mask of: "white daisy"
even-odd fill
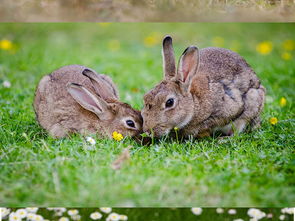
[[[5,80],[4,82],[3,80],[3,87],[8,88],[12,87],[11,86],[11,83],[9,81]]]
[[[2,208],[4,207],[0,208],[0,212],[1,216],[3,219],[7,216],[9,215],[10,211],[10,209],[6,208]]]
[[[27,207],[26,210],[28,213],[36,213],[38,210],[38,208],[36,207]]]
[[[14,212],[10,213],[9,217],[9,221],[21,221],[21,219],[19,215]]]
[[[258,220],[263,218],[267,215],[265,213],[258,209],[254,208],[250,208],[247,213],[250,217]]]
[[[71,216],[77,215],[79,212],[77,209],[70,209],[72,210],[68,210],[68,215]]]
[[[194,208],[191,208],[192,213],[195,215],[201,215],[202,211],[202,208],[196,207],[192,207]]]
[[[34,219],[34,221],[44,221],[44,218],[40,215],[36,215]]]
[[[113,213],[109,214],[108,218],[109,217],[111,221],[119,221],[120,219],[120,215],[116,213]]]
[[[127,221],[128,220],[128,216],[124,215],[120,215],[120,220],[125,221]]]
[[[228,212],[228,214],[233,215],[235,215],[237,213],[235,209],[229,209]]]
[[[71,216],[71,219],[77,221],[81,219],[81,216],[77,214],[78,215]]]
[[[280,215],[279,218],[281,220],[285,220],[285,215]]]
[[[34,213],[27,213],[27,219],[32,221],[35,220],[36,214]]]
[[[292,214],[294,213],[294,208],[285,208],[281,209],[282,214],[283,213]]]
[[[20,216],[21,219],[25,218],[27,216],[28,212],[24,209],[18,209],[17,211],[16,209],[16,214]]]
[[[112,208],[108,207],[101,207],[100,210],[104,213],[110,213],[112,210]]]
[[[90,143],[91,145],[95,145],[96,143],[96,141],[91,137],[86,137],[86,141]]]
[[[60,219],[59,217],[59,221],[69,221],[69,218],[65,217],[61,217]]]
[[[217,208],[216,211],[219,215],[220,214],[224,213],[224,209],[222,208]]]
[[[232,221],[245,221],[242,219],[235,219]]]
[[[90,214],[90,218],[94,220],[97,220],[102,218],[102,214],[98,212],[94,212]]]

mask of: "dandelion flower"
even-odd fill
[[[235,209],[229,209],[228,212],[228,214],[233,215],[235,215],[237,213]]]
[[[267,54],[271,53],[272,49],[273,49],[273,45],[272,42],[268,41],[264,41],[264,42],[259,43],[256,47],[257,52],[263,55],[267,55]]]
[[[158,33],[154,32],[152,33],[146,37],[144,39],[144,45],[147,47],[152,47],[159,44],[161,41],[161,35]]]
[[[273,117],[269,119],[270,124],[274,125],[278,123],[278,119],[275,117]]]
[[[104,213],[110,213],[112,210],[112,208],[108,207],[101,207],[100,210]]]
[[[72,210],[68,210],[68,215],[71,216],[77,215],[79,213],[77,209],[70,209]]]
[[[219,36],[215,37],[212,39],[213,46],[214,45],[216,47],[223,47],[224,46],[224,42],[225,42],[223,38]]]
[[[119,221],[120,219],[120,215],[116,213],[112,213],[107,217],[112,221]]]
[[[194,208],[191,208],[192,213],[195,215],[201,215],[202,211],[202,208],[196,207],[192,207]]]
[[[110,40],[107,45],[108,45],[108,48],[112,51],[118,51],[119,50],[121,46],[119,41],[117,40]]]
[[[92,137],[88,137],[87,136],[86,141],[92,145],[95,145],[96,143],[96,142]]]
[[[102,218],[102,214],[98,212],[94,212],[90,214],[90,218],[93,220],[97,220]]]
[[[9,217],[9,221],[21,221],[21,219],[19,215],[14,212],[10,213]]]
[[[286,50],[290,51],[295,50],[295,41],[293,40],[285,40],[283,43],[283,48]]]
[[[97,24],[102,27],[106,27],[110,25],[112,23],[105,22],[101,22]]]
[[[18,209],[17,211],[16,209],[16,214],[20,216],[21,219],[25,218],[27,216],[28,212],[24,209]]]
[[[120,220],[125,221],[127,221],[128,220],[128,216],[124,215],[120,215]]]
[[[280,102],[279,102],[281,107],[282,107],[286,106],[287,102],[286,98],[284,97],[283,96],[280,100]]]
[[[285,215],[280,215],[279,218],[281,220],[285,220]]]
[[[284,52],[281,54],[281,58],[285,60],[291,60],[292,59],[292,55],[288,52]]]
[[[219,215],[220,214],[224,213],[224,209],[222,208],[217,208],[216,211]]]
[[[5,50],[9,50],[13,49],[13,43],[10,41],[6,39],[4,39],[0,41],[0,49]]]
[[[26,210],[28,213],[36,213],[38,210],[38,208],[36,207],[27,207]]]
[[[61,217],[60,219],[59,217],[59,221],[69,221],[69,218],[65,217]]]
[[[120,141],[124,138],[122,134],[117,132],[118,131],[114,131],[112,134],[113,139],[117,140],[115,141]]]

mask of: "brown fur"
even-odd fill
[[[39,83],[35,93],[34,107],[37,119],[40,125],[50,133],[53,137],[63,137],[71,133],[83,133],[81,134],[96,133],[104,137],[112,138],[112,132],[116,131],[123,134],[125,136],[129,135],[132,136],[139,134],[142,129],[142,119],[139,111],[132,109],[130,105],[120,102],[118,96],[117,88],[109,77],[104,75],[98,75],[102,78],[101,83],[105,86],[104,91],[108,91],[109,97],[105,99],[107,105],[107,109],[103,113],[98,116],[94,113],[82,107],[70,94],[67,89],[67,85],[70,83],[80,84],[89,91],[98,99],[102,99],[99,92],[90,79],[82,74],[83,71],[88,68],[77,65],[69,65],[61,68],[48,75],[44,76]],[[131,119],[135,122],[136,128],[130,128],[126,126],[124,119]]]
[[[142,111],[143,120],[144,120],[143,130],[147,132],[152,130],[153,134],[158,137],[169,133],[175,126],[180,129],[179,133],[185,136],[201,137],[216,130],[227,131],[227,135],[231,135],[233,131],[242,132],[248,124],[254,127],[259,126],[260,120],[259,116],[263,108],[265,94],[265,90],[255,73],[252,69],[242,57],[236,53],[226,49],[220,48],[205,48],[199,51],[196,47],[189,47],[183,54],[180,60],[178,70],[174,75],[173,79],[170,72],[162,82],[144,96],[144,101],[145,105]],[[173,108],[165,108],[165,103],[170,96],[174,98],[175,104]],[[169,42],[173,43],[169,36],[164,39],[163,46]],[[185,67],[195,67],[198,66],[197,71],[192,72]],[[170,60],[174,59],[173,52],[171,54]],[[168,61],[166,65],[170,65]],[[170,69],[166,67],[164,70]]]

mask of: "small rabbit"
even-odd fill
[[[188,47],[183,53],[179,61],[178,67],[177,71],[176,68],[171,36],[166,36],[163,41],[163,59],[164,79],[155,87],[144,96],[144,107],[142,111],[143,122],[143,132],[152,133],[156,138],[168,134],[174,128],[178,128],[180,136],[186,137],[190,136],[197,137],[210,136],[214,131],[218,130],[229,136],[235,132],[242,132],[249,123],[254,129],[260,125],[260,114],[263,108],[265,95],[265,90],[255,73],[242,57],[236,53],[226,49],[209,47],[199,51],[197,47],[193,46]]]
[[[40,125],[49,132],[50,135],[59,138],[75,132],[83,134],[92,133],[96,133],[101,136],[111,138],[114,130],[126,136],[135,136],[141,133],[142,127],[142,118],[139,111],[132,109],[130,105],[123,103],[119,101],[117,88],[108,76],[95,73],[92,69],[77,65],[69,65],[61,68],[48,75],[44,76],[39,83],[35,93],[34,107],[37,119]]]

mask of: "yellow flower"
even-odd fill
[[[144,38],[144,45],[147,47],[152,47],[160,43],[161,41],[161,35],[159,33],[155,32],[152,33],[148,36]]]
[[[268,41],[266,41],[259,43],[256,47],[257,52],[258,52],[263,55],[267,55],[268,54],[272,51],[273,47],[273,46],[272,42]]]
[[[118,51],[119,50],[121,46],[119,41],[117,40],[110,40],[108,43],[108,48],[112,51]]]
[[[278,119],[275,117],[273,117],[269,119],[269,122],[273,125],[277,124],[278,123]]]
[[[293,40],[285,40],[283,43],[283,48],[286,50],[291,51],[295,49],[295,41]]]
[[[110,25],[111,23],[106,22],[102,22],[97,24],[102,27],[106,27]]]
[[[180,129],[178,127],[174,127],[174,130],[177,131]]]
[[[13,48],[13,43],[10,41],[6,39],[4,39],[0,41],[0,49],[5,50],[12,50]]]
[[[283,96],[280,100],[280,106],[282,107],[286,106],[287,102],[286,98],[284,97]]]
[[[224,39],[222,37],[216,36],[218,37],[214,37],[212,40],[213,45],[216,47],[223,47],[224,45]]]
[[[291,60],[292,56],[289,52],[283,52],[281,55],[282,59],[287,60]]]
[[[114,131],[112,134],[113,139],[117,140],[115,141],[120,141],[124,138],[122,134],[117,132],[118,131]]]

